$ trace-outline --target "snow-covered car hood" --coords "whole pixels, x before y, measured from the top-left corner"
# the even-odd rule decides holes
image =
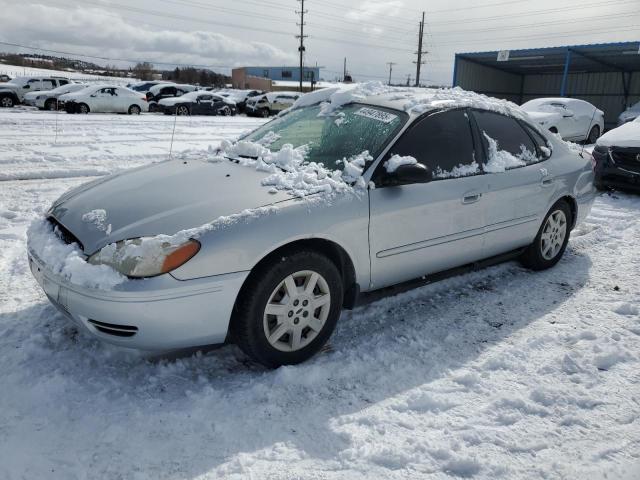
[[[526,111],[527,115],[535,122],[542,124],[559,120],[561,117],[561,115],[557,113],[541,111]]]
[[[0,91],[4,91],[9,90],[9,91],[16,92],[21,89],[21,86],[10,82],[5,82],[7,83],[0,83]]]
[[[597,145],[608,147],[640,148],[640,123],[638,120],[626,123],[602,135],[597,141]]]
[[[175,233],[182,230],[201,226],[223,216],[239,213],[246,209],[257,208],[292,198],[285,192],[270,192],[269,188],[262,186],[260,181],[269,174],[225,160],[216,162],[196,160],[185,161],[175,160],[160,163],[103,178],[72,190],[58,199],[48,213],[75,235],[82,244],[86,254],[92,254],[108,244],[125,239]],[[105,228],[101,228],[87,220],[87,214],[97,210],[106,211]]]
[[[628,109],[620,114],[619,117],[619,121],[621,122],[625,122],[633,120],[638,117],[640,116],[640,107],[638,108],[632,108]]]
[[[39,96],[43,95],[47,95],[51,94],[51,90],[41,90],[43,91],[39,91],[29,92],[24,95],[24,99],[27,100],[35,99]]]

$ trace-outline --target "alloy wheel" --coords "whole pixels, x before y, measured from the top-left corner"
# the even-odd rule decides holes
[[[314,340],[322,330],[328,317],[331,306],[331,297],[328,283],[318,272],[305,270],[288,275],[272,292],[264,309],[263,322],[265,336],[270,345],[279,351],[290,352],[301,350]]]
[[[565,214],[562,210],[556,210],[550,214],[543,228],[540,245],[542,257],[546,260],[551,260],[555,258],[561,250],[563,246],[567,232],[567,220]]]
[[[183,106],[182,106],[177,109],[177,115],[179,115],[184,116],[189,114],[187,107]]]
[[[0,100],[0,105],[5,108],[8,108],[13,106],[13,100],[9,97],[2,97]]]

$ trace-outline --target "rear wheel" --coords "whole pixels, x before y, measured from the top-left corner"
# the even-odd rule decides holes
[[[600,129],[599,125],[596,125],[592,127],[586,140],[588,144],[595,144],[597,140],[600,136]]]
[[[189,115],[189,108],[183,105],[184,106],[181,106],[177,107],[176,112],[176,114],[182,116]]]
[[[141,112],[141,108],[137,105],[131,105],[128,110],[128,114],[133,115],[139,115]]]
[[[5,108],[10,108],[14,106],[14,99],[9,96],[4,96],[0,97],[0,107]]]
[[[534,270],[543,270],[554,266],[561,258],[566,248],[570,234],[570,227],[572,220],[572,216],[570,208],[566,201],[560,200],[551,209],[547,214],[534,241],[522,255],[521,260],[524,266]]]
[[[78,112],[82,114],[88,114],[90,111],[89,105],[82,103],[78,105]]]
[[[268,367],[299,363],[311,357],[321,349],[331,336],[340,314],[343,296],[342,280],[338,269],[330,259],[314,251],[304,250],[278,256],[255,271],[245,285],[236,302],[231,329],[237,344],[250,357]]]

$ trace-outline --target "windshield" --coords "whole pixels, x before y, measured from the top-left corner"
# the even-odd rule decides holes
[[[291,111],[287,114],[272,121],[246,136],[243,140],[262,143],[273,152],[279,151],[283,145],[290,144],[295,148],[306,145],[308,149],[307,161],[321,163],[328,169],[343,169],[342,159],[355,156],[367,151],[375,158],[402,127],[408,117],[406,113],[394,110],[359,104],[350,104],[329,115],[321,114],[321,106],[310,106]],[[272,141],[265,142],[267,133]]]

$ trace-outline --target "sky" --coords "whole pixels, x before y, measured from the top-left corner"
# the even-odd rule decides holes
[[[451,85],[454,53],[621,41],[640,41],[640,0],[484,0],[480,1],[464,0],[305,0],[306,65],[320,66],[323,80],[341,78],[345,56],[348,70],[356,80],[389,80],[389,62],[393,63],[392,82],[415,81],[418,28],[422,12],[426,10],[425,37],[426,63],[422,68],[422,82],[436,85]],[[254,65],[297,65],[298,61],[299,1],[290,0],[0,0],[3,21],[0,31],[0,42],[103,58],[84,58],[99,64],[130,65],[125,60],[153,62],[157,67],[169,68],[178,65],[202,65],[228,75],[232,67]],[[0,44],[0,51],[38,52]]]

